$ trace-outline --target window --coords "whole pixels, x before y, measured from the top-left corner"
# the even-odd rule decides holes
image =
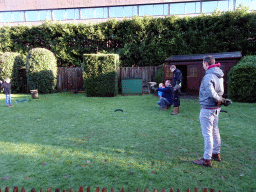
[[[66,13],[65,10],[53,10],[53,20],[62,20],[66,19],[67,15],[66,17]]]
[[[133,15],[133,6],[125,6],[124,9],[124,16],[127,17],[132,17]],[[136,10],[136,12],[137,12],[137,11]]]
[[[103,8],[90,8],[88,9],[81,9],[81,19],[85,19],[98,18],[103,18]]]
[[[189,73],[191,78],[192,77],[198,77],[198,71],[197,67],[191,67]]]
[[[79,9],[75,9],[75,19],[80,19],[79,16]]]
[[[104,18],[108,18],[109,16],[108,12],[109,8],[103,8],[104,14]]]
[[[200,2],[196,2],[196,13],[200,13],[201,12],[200,9]]]
[[[169,5],[168,4],[164,4],[164,15],[168,15],[169,14],[168,11],[168,7]]]
[[[149,15],[152,16],[153,14],[153,5],[142,5],[140,6],[139,7],[139,16]]]
[[[159,5],[154,5],[154,10],[153,8],[154,14],[155,15],[163,15],[164,14],[163,11],[164,13],[163,4],[157,4]]]
[[[51,11],[47,10],[48,11],[39,11],[39,19],[37,19],[42,21],[43,20],[47,20],[45,19],[51,20]]]
[[[38,21],[39,20],[39,16],[38,11],[26,11],[25,15],[26,13],[26,21]]]
[[[124,17],[124,8],[122,7],[110,7],[109,10],[110,17]]]
[[[136,15],[138,15],[138,6],[133,6],[133,16]]]
[[[229,2],[227,1],[219,1],[218,4],[218,8],[222,11],[228,11],[229,9]]]
[[[65,15],[65,17],[63,18],[70,20],[76,19],[75,18],[75,10],[73,9],[67,9]]]
[[[14,22],[25,21],[24,14],[24,12],[22,11],[20,12],[12,12],[12,21]]]
[[[191,14],[192,13],[196,13],[196,4],[194,3],[186,3],[185,5],[186,13]]]
[[[0,13],[0,22],[12,22],[11,15],[12,15],[11,12],[2,12],[4,13]]]
[[[170,14],[174,15],[177,14],[185,14],[185,3],[173,3],[175,4],[170,4]]]
[[[202,12],[205,13],[209,13],[214,12],[214,10],[218,8],[218,2],[216,1],[212,1],[208,2],[202,2]]]

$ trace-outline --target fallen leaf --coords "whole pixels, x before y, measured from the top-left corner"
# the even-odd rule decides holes
[[[154,171],[150,172],[153,174],[156,172]]]
[[[46,163],[42,163],[42,165],[46,165]]]
[[[1,180],[7,180],[11,177],[5,177],[7,178],[2,177]]]
[[[91,163],[90,162],[90,160],[87,160],[87,164]]]

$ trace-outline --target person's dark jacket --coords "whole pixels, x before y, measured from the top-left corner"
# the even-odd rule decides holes
[[[181,88],[182,84],[182,74],[180,70],[179,69],[175,69],[173,73],[174,78],[173,76],[172,86],[175,87],[177,85],[179,85]]]
[[[9,83],[3,82],[5,83],[0,84],[0,86],[4,89],[3,93],[7,95],[10,95],[11,93],[11,84]]]
[[[157,91],[161,91],[163,93],[162,96],[162,97],[167,99],[170,103],[173,103],[173,88],[171,87],[167,87],[163,88],[158,88]]]

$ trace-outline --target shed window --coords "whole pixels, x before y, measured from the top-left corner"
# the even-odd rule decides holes
[[[198,71],[197,67],[191,67],[189,73],[190,73],[190,77],[198,77]]]

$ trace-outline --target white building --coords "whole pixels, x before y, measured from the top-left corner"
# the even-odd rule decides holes
[[[186,16],[187,15],[194,16],[199,15],[202,13],[210,14],[217,8],[223,11],[229,11],[234,10],[240,3],[250,7],[250,9],[256,9],[256,0],[0,0],[0,25],[37,25],[42,23],[47,20],[76,23],[103,22],[115,18],[117,19],[130,18],[136,15],[141,17],[145,15],[156,17],[164,17],[172,15]]]

